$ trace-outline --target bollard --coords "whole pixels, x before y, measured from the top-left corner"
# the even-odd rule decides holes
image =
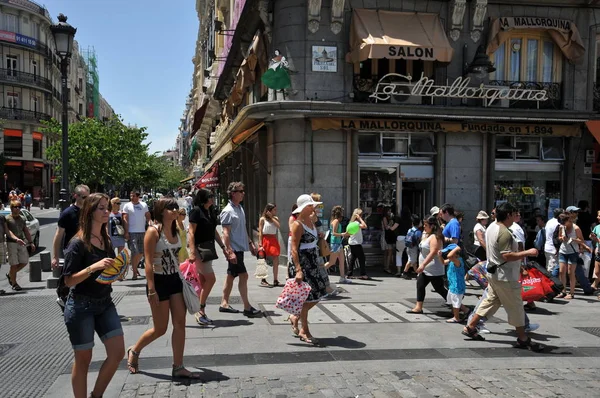
[[[59,286],[58,285],[59,278],[54,277],[50,277],[46,279],[46,287],[50,289],[55,289]]]
[[[29,281],[32,282],[41,282],[42,280],[42,264],[41,260],[30,260],[29,267]]]
[[[42,262],[42,271],[44,272],[48,272],[52,271],[51,264],[51,253],[48,251],[44,251],[40,253],[40,259]]]
[[[52,276],[59,279],[62,274],[63,265],[63,261],[61,258],[59,261],[59,266],[56,268],[52,269]]]

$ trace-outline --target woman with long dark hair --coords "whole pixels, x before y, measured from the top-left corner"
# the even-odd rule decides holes
[[[425,298],[426,288],[430,282],[436,291],[446,301],[448,292],[444,285],[445,266],[440,259],[438,253],[443,247],[443,236],[442,231],[435,216],[430,216],[424,224],[424,230],[427,236],[422,239],[419,245],[420,250],[419,263],[417,282],[417,301],[415,307],[406,313],[422,314],[423,303]]]
[[[188,246],[190,255],[189,261],[195,263],[202,287],[200,294],[200,311],[194,315],[198,324],[204,326],[214,323],[206,314],[206,305],[207,299],[211,291],[215,284],[216,279],[212,265],[212,261],[202,261],[198,254],[197,246],[209,242],[213,248],[216,241],[223,251],[225,247],[219,234],[216,229],[217,224],[217,216],[214,210],[214,194],[208,189],[202,188],[195,195],[192,209],[189,216],[189,227]],[[227,256],[224,251],[225,258]]]
[[[177,379],[198,379],[200,374],[186,370],[183,364],[183,357],[185,342],[185,330],[186,308],[182,293],[183,287],[179,274],[178,254],[182,246],[177,227],[177,222],[179,206],[174,198],[161,198],[154,204],[154,223],[146,232],[144,239],[144,248],[146,276],[146,293],[149,302],[153,320],[153,327],[145,332],[134,345],[127,350],[128,358],[126,363],[131,374],[139,373],[138,359],[142,350],[152,342],[166,333],[171,316],[173,330],[171,339],[173,355],[172,378]]]
[[[343,215],[344,209],[339,205],[333,207],[331,211],[330,231],[331,237],[331,252],[328,263],[325,268],[327,268],[335,265],[337,260],[339,263],[340,278],[338,282],[340,284],[347,284],[351,283],[351,280],[346,278],[345,269],[345,259],[343,245],[343,239],[350,236],[348,233],[343,231],[341,222],[343,219]]]
[[[280,249],[278,238],[278,232],[280,227],[280,223],[277,214],[277,209],[276,205],[272,203],[268,203],[265,208],[259,221],[259,229],[258,227],[260,245],[259,250],[264,250],[266,258],[271,259],[273,266],[273,274],[274,280],[272,286],[263,278],[260,285],[264,286],[271,286],[275,287],[280,286],[278,279],[278,273]]]
[[[92,349],[94,345],[94,331],[106,347],[107,357],[101,367],[90,397],[97,398],[102,396],[115,373],[125,353],[123,333],[120,320],[111,297],[111,284],[99,284],[96,280],[103,270],[113,267],[115,257],[107,227],[110,211],[109,198],[106,194],[94,193],[86,198],[80,211],[80,219],[79,230],[66,249],[63,273],[65,283],[70,290],[65,306],[64,319],[75,356],[71,378],[73,393],[76,398],[87,398],[87,380],[89,365],[92,358]]]

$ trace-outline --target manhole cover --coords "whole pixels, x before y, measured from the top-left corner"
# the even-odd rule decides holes
[[[150,316],[120,316],[120,320],[123,326],[140,325],[147,325],[149,324]]]
[[[593,335],[597,337],[600,337],[600,327],[576,327],[575,329],[581,330],[582,331]]]
[[[0,356],[2,356],[7,353],[14,347],[18,344],[0,344]]]

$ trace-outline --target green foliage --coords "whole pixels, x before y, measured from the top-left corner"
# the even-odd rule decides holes
[[[115,116],[110,120],[105,122],[92,118],[87,118],[82,121],[69,125],[69,182],[71,186],[83,183],[89,185],[91,189],[101,191],[106,184],[113,184],[117,186],[139,186],[142,182],[146,185],[145,174],[150,166],[148,151],[148,144],[143,143],[147,136],[144,128],[126,126],[119,117]],[[45,123],[44,133],[48,134],[56,139],[56,143],[47,148],[47,156],[49,160],[57,161],[57,176],[61,176],[62,149],[61,134],[61,125],[55,119]]]
[[[149,181],[153,181],[152,187],[156,189],[159,192],[165,193],[171,190],[175,190],[182,184],[179,182],[187,177],[187,173],[180,167],[174,164],[170,161],[156,154],[150,156],[150,168],[145,171]]]

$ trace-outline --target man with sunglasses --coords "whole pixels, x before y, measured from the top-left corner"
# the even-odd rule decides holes
[[[17,273],[25,267],[29,260],[29,254],[27,251],[27,246],[22,245],[18,242],[8,242],[7,247],[10,270],[6,277],[13,290],[18,291],[22,290],[17,281]],[[6,223],[9,231],[20,240],[29,242],[32,252],[36,250],[30,233],[26,225],[25,219],[21,216],[20,211],[22,207],[21,202],[13,200],[10,204],[11,213],[6,218]]]
[[[253,256],[257,253],[256,248],[247,231],[245,213],[241,203],[244,199],[245,195],[245,185],[241,182],[231,182],[228,187],[229,203],[222,211],[220,215],[220,219],[223,230],[223,234],[222,239],[225,246],[225,252],[227,256],[228,265],[227,274],[223,290],[223,295],[219,312],[232,313],[239,313],[240,311],[234,308],[229,305],[229,299],[235,278],[239,277],[238,287],[244,306],[243,314],[249,317],[261,315],[261,312],[250,305],[248,297],[248,274],[244,262],[244,252],[250,250]]]
[[[82,184],[75,187],[74,194],[75,202],[61,212],[58,221],[58,226],[53,241],[53,250],[52,267],[55,268],[59,266],[59,259],[62,254],[62,251],[67,247],[69,242],[77,232],[79,228],[79,213],[80,209],[83,205],[84,200],[89,196],[90,190],[88,186]]]

